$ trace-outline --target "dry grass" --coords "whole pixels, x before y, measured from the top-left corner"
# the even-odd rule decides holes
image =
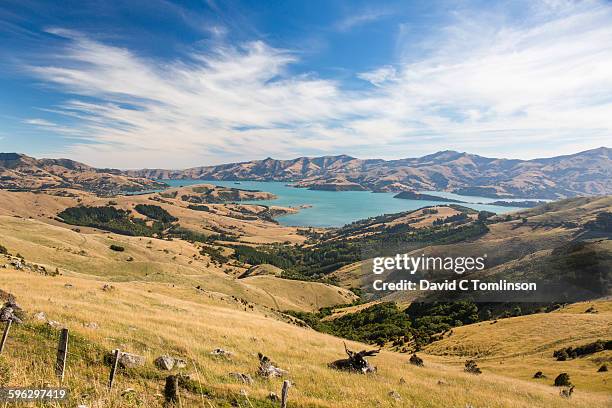
[[[270,391],[279,392],[282,381],[257,379],[252,386],[245,386],[228,377],[229,372],[236,371],[254,374],[257,366],[256,353],[261,351],[290,372],[289,377],[296,385],[291,390],[291,401],[296,406],[339,407],[405,406],[426,407],[529,407],[609,407],[609,394],[579,390],[570,402],[558,396],[559,390],[547,384],[511,379],[486,369],[481,377],[462,373],[462,368],[434,362],[432,357],[424,356],[426,368],[419,368],[406,364],[407,356],[386,352],[373,359],[380,371],[374,376],[340,373],[327,368],[326,363],[343,356],[342,340],[280,322],[257,311],[244,311],[234,302],[190,289],[159,283],[129,282],[115,284],[116,291],[101,291],[102,281],[77,277],[46,277],[30,272],[0,269],[2,288],[13,293],[28,312],[44,311],[50,318],[66,324],[76,338],[83,337],[73,349],[73,355],[87,348],[79,344],[93,344],[92,349],[109,350],[116,347],[145,355],[148,361],[146,368],[119,375],[116,394],[110,395],[104,389],[109,368],[100,363],[86,365],[75,356],[69,360],[66,384],[72,391],[74,400],[93,406],[160,406],[163,375],[150,364],[156,356],[166,353],[185,357],[191,361],[187,372],[194,373],[197,366],[201,382],[212,396],[202,400],[199,394],[183,391],[183,406],[224,406],[235,397],[243,407],[249,406],[239,391],[246,388],[253,406],[265,406],[265,398]],[[40,326],[36,329],[18,328],[19,338],[11,336],[3,358],[12,365],[10,385],[53,383],[52,366],[55,345],[52,340],[36,340]],[[222,347],[236,352],[232,360],[215,359],[209,353],[214,347]],[[135,398],[121,397],[117,394],[128,387],[136,390]],[[403,397],[399,403],[387,395],[393,389]],[[96,330],[87,329],[82,324],[93,321],[101,326]],[[366,347],[348,342],[354,348]],[[400,378],[404,378],[407,384],[400,384]],[[74,286],[66,289],[66,282]]]
[[[603,362],[610,364],[612,360],[612,352],[602,352],[567,361],[556,361],[552,352],[563,347],[583,345],[598,340],[612,340],[612,301],[601,302],[579,303],[552,313],[531,315],[497,320],[496,323],[484,322],[453,329],[453,334],[427,347],[426,352],[440,356],[439,361],[461,365],[467,358],[478,359],[479,365],[486,370],[526,381],[550,383],[560,372],[568,372],[578,391],[586,390],[612,393],[612,374],[596,372]],[[532,380],[533,374],[539,370],[548,376],[548,380]],[[593,305],[600,312],[593,314],[583,312]]]

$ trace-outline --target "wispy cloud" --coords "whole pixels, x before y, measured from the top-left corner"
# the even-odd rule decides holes
[[[376,9],[369,9],[363,10],[359,12],[351,14],[345,17],[336,23],[336,28],[341,31],[347,31],[355,27],[359,26],[379,20],[393,14],[393,12],[391,9],[380,8]]]
[[[607,3],[554,3],[554,8],[542,3],[529,21],[501,22],[460,13],[436,38],[435,51],[418,60],[400,60],[358,75],[373,85],[365,90],[347,91],[339,82],[319,78],[313,74],[291,74],[287,68],[298,60],[296,54],[257,41],[235,46],[222,46],[204,53],[196,52],[181,60],[167,61],[149,60],[129,50],[101,43],[78,33],[62,30],[52,31],[69,39],[69,45],[50,62],[28,65],[29,73],[76,96],[51,110],[69,118],[77,124],[69,129],[52,126],[54,122],[29,119],[29,124],[81,139],[71,144],[68,154],[94,164],[124,167],[158,166],[175,167],[249,159],[271,155],[288,157],[310,152],[336,152],[393,157],[425,153],[444,148],[517,156],[548,156],[606,144],[612,130],[612,9]]]

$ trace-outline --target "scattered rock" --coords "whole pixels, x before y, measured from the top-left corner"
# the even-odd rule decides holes
[[[121,396],[124,397],[130,394],[132,394],[136,392],[135,389],[131,388],[127,388],[121,392]]]
[[[186,368],[187,366],[187,361],[183,359],[179,358],[175,358],[175,368],[179,369]]]
[[[51,320],[47,320],[46,324],[51,327],[55,329],[59,329],[63,328],[63,324],[57,321]]]
[[[228,374],[230,375],[229,376],[243,383],[248,385],[252,385],[253,381],[252,377],[248,374],[240,373],[236,372],[232,372]]]
[[[402,385],[406,384],[406,381],[402,376],[399,381],[399,384]]]
[[[266,378],[270,378],[281,377],[287,374],[288,372],[275,366],[275,364],[266,356],[261,353],[258,353],[259,363],[260,361],[260,366],[258,372],[259,375]]]
[[[95,322],[87,322],[89,323],[84,323],[83,326],[90,329],[95,330],[99,328],[99,325]]]
[[[438,380],[437,384],[440,386],[445,386],[449,385],[449,383],[443,380]]]
[[[233,355],[233,353],[229,351],[225,350],[221,348],[217,348],[210,352],[211,355],[213,355],[227,358],[231,358]]]
[[[47,317],[45,313],[41,311],[33,315],[33,317],[35,320],[42,321],[47,321]]]
[[[64,286],[64,287],[69,289],[74,287],[73,286],[73,285],[69,283],[66,283]]]
[[[142,356],[126,352],[121,352],[119,359],[119,365],[124,368],[133,368],[137,367],[144,366],[146,360],[144,356]],[[109,360],[112,364],[114,361],[114,354],[112,351],[109,356]]]
[[[105,291],[109,292],[114,290],[116,288],[113,286],[108,284],[104,284],[102,288],[103,291]]]
[[[22,310],[20,306],[16,303],[14,297],[10,297],[0,310],[0,321],[5,322],[10,320],[15,323],[19,324],[23,322],[19,315]]]
[[[154,362],[155,365],[159,368],[163,370],[171,370],[174,368],[175,364],[175,359],[171,357],[166,355],[162,355],[157,358]]]
[[[400,399],[401,401],[401,397],[400,395],[397,391],[393,390],[389,392],[388,395],[392,398],[399,401]]]
[[[575,386],[570,386],[569,388],[561,390],[560,392],[560,396],[564,398],[569,398],[572,396]]]

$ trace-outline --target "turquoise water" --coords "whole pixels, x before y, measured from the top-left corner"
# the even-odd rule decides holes
[[[364,191],[350,191],[342,192],[310,190],[306,189],[289,187],[283,182],[242,181],[238,184],[233,181],[199,180],[161,180],[174,187],[205,183],[220,186],[271,192],[276,195],[279,199],[271,200],[252,201],[252,203],[290,207],[296,207],[309,204],[312,208],[301,208],[297,214],[291,214],[276,218],[281,224],[293,226],[338,227],[358,220],[380,215],[412,210],[427,206],[446,203],[437,201],[409,200],[393,198],[396,193],[375,193]],[[429,192],[427,193],[452,198],[467,202],[464,206],[479,210],[485,210],[497,213],[502,213],[519,210],[519,208],[497,206],[486,204],[496,200],[491,198],[468,196],[459,196],[451,193],[439,192]]]

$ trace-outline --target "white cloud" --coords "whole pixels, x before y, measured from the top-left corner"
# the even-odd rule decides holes
[[[81,139],[63,153],[96,165],[126,167],[158,166],[177,167],[272,156],[291,157],[307,152],[346,153],[367,156],[402,157],[450,148],[492,155],[530,157],[567,153],[606,144],[612,130],[612,12],[606,3],[557,3],[538,4],[530,20],[512,24],[502,19],[481,18],[472,11],[469,16],[459,13],[456,20],[435,37],[435,51],[418,60],[402,60],[358,75],[375,86],[361,91],[346,91],[338,82],[309,75],[289,75],[287,67],[297,61],[295,54],[256,41],[237,47],[221,47],[206,53],[194,53],[182,61],[162,62],[143,58],[126,49],[106,45],[74,32],[54,29],[54,33],[71,39],[70,45],[51,62],[28,67],[31,73],[78,96],[53,109],[78,123],[70,129],[32,118],[28,123]]]
[[[355,27],[359,26],[379,20],[382,18],[392,15],[393,11],[389,9],[368,9],[357,13],[351,14],[336,23],[336,28],[341,31],[347,31]]]

